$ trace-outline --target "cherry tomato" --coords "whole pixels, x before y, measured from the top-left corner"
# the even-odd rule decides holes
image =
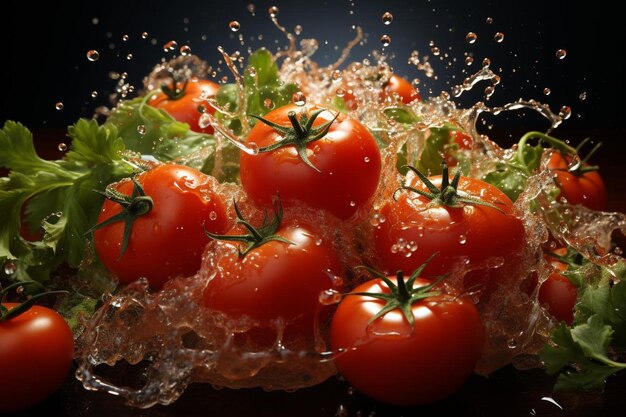
[[[123,220],[110,223],[96,229],[94,235],[96,253],[106,268],[117,276],[122,284],[127,284],[143,277],[147,278],[152,288],[159,289],[168,280],[176,276],[194,274],[201,266],[201,256],[210,239],[206,236],[204,230],[220,233],[225,231],[228,225],[228,219],[224,203],[217,191],[217,181],[212,177],[206,175],[190,167],[172,164],[163,164],[141,174],[136,179],[146,196],[152,199],[152,207],[149,212],[137,216],[129,227]],[[122,212],[122,205],[108,198],[104,203],[98,219],[98,225]],[[131,196],[136,191],[136,186],[131,180],[127,179],[114,184],[114,190],[126,196]],[[124,232],[127,227],[132,228],[124,250]]]
[[[426,266],[423,276],[429,277],[447,274],[454,266],[467,268],[470,272],[465,277],[465,287],[480,285],[486,294],[495,287],[501,279],[509,279],[509,268],[518,265],[525,242],[525,231],[521,220],[512,214],[513,205],[510,199],[496,187],[478,179],[461,176],[458,185],[457,191],[475,197],[492,206],[461,203],[457,208],[433,201],[415,192],[408,191],[397,194],[397,200],[388,201],[378,210],[379,218],[386,219],[374,228],[374,246],[382,267],[389,271],[399,269],[408,274],[421,265],[434,253],[440,254]],[[409,186],[426,192],[430,192],[416,175],[407,180]],[[442,175],[428,177],[434,186],[441,188]],[[489,259],[504,262],[497,269],[486,265]]]
[[[199,100],[203,95],[206,98],[215,96],[219,88],[218,84],[209,80],[199,79],[192,79],[185,84],[181,83],[177,83],[177,89],[181,92],[179,97],[171,97],[165,92],[158,93],[148,101],[148,104],[154,107],[162,109],[172,116],[175,120],[189,124],[191,130],[209,134],[213,133],[213,129],[210,125],[203,128],[199,126],[199,120],[202,114],[198,107],[203,106],[205,112],[213,114],[215,110],[210,106],[202,104]]]
[[[329,130],[322,138],[303,144],[301,154],[296,145],[289,144],[270,151],[255,154],[241,153],[240,164],[241,182],[245,191],[258,204],[265,207],[271,207],[273,199],[278,193],[285,207],[296,205],[300,202],[317,209],[324,209],[341,218],[347,219],[367,203],[377,187],[381,168],[381,159],[379,150],[374,138],[365,126],[355,119],[343,114],[338,115],[324,109],[313,122],[313,129],[330,122]],[[286,136],[264,122],[258,121],[248,135],[245,142],[248,147],[255,147],[261,150],[266,147],[274,146]],[[277,109],[267,114],[265,118],[268,122],[291,128],[293,122],[289,115],[300,120],[303,116],[310,117],[317,111],[322,109],[315,106],[303,107],[289,105]],[[302,154],[309,162],[304,161]]]
[[[385,100],[389,98],[393,98],[394,94],[398,96],[405,105],[415,100],[421,101],[421,97],[419,93],[408,80],[393,73],[388,82],[384,84],[381,94],[381,100]]]
[[[316,320],[330,312],[319,303],[320,294],[326,290],[341,290],[341,284],[332,278],[342,274],[341,263],[330,239],[324,235],[319,225],[294,217],[283,219],[270,234],[273,238],[249,250],[244,256],[240,255],[241,247],[239,243],[225,240],[217,240],[215,268],[216,274],[208,283],[204,292],[204,302],[207,307],[239,322],[253,322],[249,329],[244,329],[240,334],[252,350],[266,349],[274,344],[280,332],[282,332],[281,342],[287,349],[314,349]],[[241,235],[247,230],[237,224],[226,235]]]
[[[52,309],[36,305],[16,317],[0,321],[0,368],[2,375],[2,382],[0,392],[0,412],[13,412],[30,408],[47,398],[60,388],[67,376],[73,360],[74,345],[72,332],[64,319]],[[15,303],[3,303],[3,306],[10,310],[18,305]]]
[[[570,326],[574,318],[573,313],[577,298],[577,289],[567,277],[554,271],[541,285],[538,294],[538,301],[545,306],[549,313],[558,321],[563,321]]]
[[[565,198],[570,204],[575,205],[580,204],[590,209],[601,211],[606,210],[607,200],[606,188],[603,180],[597,170],[584,171],[589,166],[584,164],[580,170],[568,171],[568,165],[571,161],[570,158],[564,158],[562,154],[558,152],[553,152],[548,163],[548,168],[554,171],[555,176],[555,180],[561,192],[558,198]]]
[[[455,156],[457,150],[468,150],[472,148],[473,142],[472,137],[463,131],[458,129],[450,130],[450,144],[446,150],[444,147],[444,157],[446,162],[449,167],[454,167],[459,163]],[[448,148],[451,146],[456,147],[455,151]]]
[[[346,295],[340,303],[331,321],[330,340],[332,350],[345,349],[345,353],[336,356],[335,362],[339,371],[352,386],[368,396],[390,404],[407,405],[426,404],[445,398],[461,387],[471,374],[481,355],[485,337],[482,322],[476,307],[467,297],[433,296],[414,302],[410,308],[414,322],[413,329],[399,308],[392,310],[370,323],[371,319],[385,306],[385,301],[365,295]],[[355,288],[352,292],[390,293],[389,286],[380,279],[373,279]],[[426,279],[416,278],[415,287],[419,287],[432,283]],[[396,278],[388,278],[396,283]]]

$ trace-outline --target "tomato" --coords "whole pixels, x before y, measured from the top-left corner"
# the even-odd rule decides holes
[[[577,170],[568,170],[568,165],[571,161],[571,158],[565,157],[559,152],[553,152],[548,163],[548,168],[554,171],[555,180],[560,190],[560,194],[558,198],[565,198],[570,204],[575,205],[580,204],[590,209],[601,211],[606,210],[607,200],[606,188],[603,180],[597,170],[588,170],[590,165],[584,164]]]
[[[2,382],[0,392],[0,412],[12,412],[27,409],[41,402],[60,388],[67,376],[73,360],[74,345],[72,332],[64,319],[53,310],[43,306],[34,305],[16,317],[0,321],[0,368],[2,375]],[[3,306],[10,310],[18,305],[15,303],[3,303]]]
[[[377,187],[381,168],[381,156],[374,138],[365,126],[355,119],[344,114],[336,114],[316,106],[302,107],[287,105],[265,115],[267,122],[282,126],[286,133],[280,132],[266,123],[259,121],[248,134],[244,144],[260,149],[258,154],[241,153],[240,164],[241,182],[246,193],[258,204],[265,207],[271,207],[273,199],[278,193],[285,207],[297,205],[301,202],[316,209],[324,209],[341,218],[347,219],[367,203]],[[312,118],[319,110],[311,131],[296,135],[295,123],[298,129],[304,129],[302,117]],[[310,140],[317,132],[323,125],[327,125],[329,131],[318,140]],[[281,140],[286,141],[294,136],[298,139],[276,148]]]
[[[540,286],[538,294],[538,301],[545,306],[549,313],[558,321],[563,321],[570,326],[573,322],[573,318],[574,307],[577,301],[577,288],[567,277],[557,272],[550,274],[546,280]]]
[[[481,285],[486,293],[493,289],[501,279],[509,279],[510,268],[518,267],[525,240],[525,231],[521,220],[512,214],[513,207],[510,199],[496,187],[478,179],[460,176],[456,194],[472,196],[491,206],[458,201],[454,204],[446,204],[441,196],[431,199],[412,191],[397,193],[397,199],[386,202],[376,213],[383,219],[373,230],[375,252],[382,267],[389,271],[401,270],[408,274],[425,262],[433,253],[440,253],[424,270],[424,277],[443,275],[455,266],[465,268],[470,271],[465,277],[465,287]],[[448,173],[445,166],[443,176],[432,176],[427,178],[435,187],[449,190]],[[407,186],[429,193],[428,189],[416,175],[408,178]],[[498,268],[488,267],[489,259],[503,262]],[[442,186],[442,178],[447,179]]]
[[[226,240],[230,236],[242,236],[246,229],[239,224],[230,229],[226,236],[217,240],[215,268],[216,274],[208,283],[204,291],[204,302],[207,308],[222,313],[230,319],[253,324],[239,333],[246,341],[250,350],[266,349],[274,344],[278,336],[282,333],[281,342],[285,348],[302,350],[313,349],[315,341],[315,323],[324,316],[319,299],[324,290],[341,290],[341,283],[333,278],[342,274],[342,265],[330,237],[325,236],[320,226],[301,218],[292,216],[281,220],[282,213],[277,212],[272,228],[264,226],[257,228],[265,237],[261,243],[240,254],[242,247],[239,243]]]
[[[463,131],[459,129],[450,130],[450,144],[448,145],[448,149],[444,149],[444,157],[446,162],[449,167],[454,167],[459,163],[456,157],[456,153],[460,150],[462,151],[471,149],[473,142],[472,137]],[[456,149],[450,149],[450,147],[454,147]]]
[[[194,274],[201,266],[201,256],[210,239],[205,236],[204,229],[218,233],[225,231],[228,225],[228,218],[222,197],[217,193],[217,180],[190,167],[172,164],[163,164],[141,174],[136,179],[146,196],[152,198],[152,208],[145,214],[136,216],[128,227],[123,219],[107,224],[102,223],[122,213],[122,205],[111,199],[105,200],[98,219],[98,224],[95,228],[94,241],[96,253],[106,268],[117,276],[122,284],[127,284],[143,277],[147,278],[152,288],[159,289],[168,280],[176,276]],[[133,182],[127,179],[116,183],[113,187],[117,192],[129,197],[137,191]],[[127,245],[124,249],[124,232],[127,227],[131,228]]]
[[[333,352],[346,351],[336,355],[335,362],[339,371],[354,388],[371,397],[390,404],[407,405],[426,404],[445,398],[461,387],[471,374],[481,355],[485,337],[482,322],[476,307],[466,296],[454,297],[446,295],[436,295],[414,302],[410,307],[414,322],[413,328],[399,308],[393,309],[370,323],[372,319],[385,305],[385,301],[366,295],[348,295],[343,298],[331,320],[330,341]],[[390,293],[389,286],[380,279],[373,279],[355,288],[352,293]],[[416,278],[414,289],[430,284],[428,280]],[[394,284],[398,282],[395,278],[389,278]]]
[[[419,93],[408,80],[395,74],[392,74],[388,82],[383,85],[383,90],[381,93],[381,100],[386,100],[390,98],[393,100],[393,96],[396,95],[401,99],[402,103],[407,104],[415,100],[421,101],[421,97]]]
[[[203,128],[199,126],[199,121],[202,114],[198,107],[202,106],[205,112],[213,114],[215,110],[212,106],[202,105],[200,98],[203,96],[206,98],[215,96],[219,88],[218,84],[209,80],[201,79],[192,79],[186,83],[177,83],[177,89],[181,92],[178,98],[174,94],[164,91],[156,95],[149,100],[148,104],[154,107],[162,109],[172,116],[175,120],[189,124],[191,130],[210,134],[214,131],[211,125]]]

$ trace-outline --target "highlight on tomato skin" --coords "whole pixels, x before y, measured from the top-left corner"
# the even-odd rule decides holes
[[[0,413],[22,411],[34,407],[52,395],[60,388],[67,377],[73,361],[74,347],[73,335],[65,320],[55,311],[45,306],[35,305],[16,317],[0,321],[0,367],[2,383],[0,391]],[[17,303],[2,303],[9,310],[19,305]]]
[[[337,352],[335,360],[339,373],[356,389],[366,395],[384,403],[408,406],[429,404],[450,396],[467,381],[480,357],[485,340],[485,333],[481,318],[472,300],[465,296],[457,297],[441,294],[428,297],[413,303],[409,309],[414,321],[413,329],[399,308],[390,311],[372,321],[373,316],[385,306],[385,301],[361,293],[390,293],[389,287],[380,279],[371,279],[344,296],[331,321],[330,341],[333,352]],[[416,278],[415,288],[433,284],[432,280]],[[395,284],[399,281],[394,277],[387,277]]]
[[[203,104],[201,98],[215,97],[220,86],[212,81],[204,79],[192,79],[184,83],[176,82],[176,90],[181,92],[180,97],[171,97],[165,92],[158,93],[149,99],[148,104],[154,107],[164,110],[177,121],[187,123],[192,131],[203,133],[211,134],[215,131],[212,126],[201,127],[199,122],[203,112],[214,114],[215,110],[213,107]]]

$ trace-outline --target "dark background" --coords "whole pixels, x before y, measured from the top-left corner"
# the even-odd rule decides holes
[[[435,95],[461,82],[466,75],[477,71],[483,58],[490,57],[494,69],[503,79],[489,104],[502,104],[520,98],[533,98],[547,103],[555,111],[566,105],[572,107],[572,117],[565,123],[566,129],[621,128],[624,109],[625,87],[625,36],[618,12],[596,4],[565,1],[531,1],[519,2],[483,1],[308,1],[150,1],[46,2],[35,7],[30,1],[4,1],[1,15],[0,124],[9,119],[19,120],[31,128],[64,127],[82,117],[91,117],[96,106],[109,104],[108,95],[116,85],[109,77],[110,72],[128,72],[129,82],[139,88],[142,79],[162,57],[171,58],[175,53],[163,51],[163,45],[171,39],[190,46],[193,52],[217,68],[219,57],[217,46],[222,45],[230,52],[265,46],[274,51],[288,42],[269,20],[267,9],[274,4],[280,8],[279,20],[291,32],[298,23],[304,28],[300,38],[315,37],[321,46],[314,58],[322,64],[334,63],[344,45],[354,36],[352,25],[361,25],[367,36],[367,44],[355,48],[351,58],[362,59],[376,49],[381,50],[380,36],[387,33],[393,39],[387,51],[396,55],[391,61],[397,72],[410,79],[420,78],[423,97]],[[510,114],[495,121],[502,126],[516,128],[534,127],[545,130],[548,126],[536,116],[520,118],[518,114]],[[438,79],[430,79],[406,62],[411,50],[417,50],[421,56],[429,55]],[[482,99],[484,86],[457,101],[464,107]],[[449,56],[442,60],[430,53],[430,40]],[[86,52],[91,49],[99,50],[100,58],[97,62],[87,61]],[[381,16],[387,10],[395,17],[390,26],[382,24]],[[241,30],[233,34],[227,25],[232,19],[241,22]],[[478,34],[476,44],[466,43],[465,36],[470,30]],[[493,38],[496,31],[505,33],[504,43],[496,43]],[[558,48],[567,50],[566,59],[558,60],[555,55]],[[465,66],[465,53],[474,55],[474,65]],[[65,104],[62,111],[55,110],[56,101]],[[243,34],[245,46],[241,47],[236,37]],[[255,7],[254,16],[246,7],[252,3]],[[547,96],[542,92],[547,86],[552,93]],[[98,98],[91,98],[91,91],[98,91]],[[486,23],[486,17],[493,17],[493,24]],[[147,39],[140,38],[143,31],[149,34]]]

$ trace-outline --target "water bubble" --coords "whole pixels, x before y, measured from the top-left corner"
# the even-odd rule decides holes
[[[127,40],[128,42],[129,36],[130,35],[125,34],[122,37],[122,41],[126,42]]]
[[[145,134],[147,130],[145,125],[141,124],[137,126],[137,131],[140,135],[144,135]]]
[[[145,31],[141,33],[141,38],[143,39],[147,39],[149,35],[147,31],[146,33]]]
[[[547,87],[546,86],[543,90],[543,94],[547,96],[551,94],[551,89]]]
[[[393,15],[389,12],[385,12],[382,16],[382,21],[385,25],[389,25],[393,20]]]
[[[469,66],[474,62],[474,60],[472,56],[467,56],[465,59],[465,64]]]
[[[6,275],[10,275],[14,274],[17,270],[17,268],[16,264],[10,261],[7,261],[4,265],[4,272]]]
[[[57,149],[61,152],[63,152],[67,151],[68,147],[66,143],[60,143],[57,145]]]
[[[94,90],[94,91],[91,92],[91,97],[93,98],[97,98],[98,94],[98,92]]]
[[[59,110],[63,110],[64,106],[64,104],[63,103],[59,101],[60,102],[55,103],[55,109],[61,111]]]
[[[240,23],[237,21],[231,21],[229,24],[229,28],[230,28],[232,32],[236,32],[240,30]]]
[[[559,116],[565,120],[569,118],[571,115],[571,108],[568,106],[562,106],[559,112]]]
[[[185,56],[190,55],[192,51],[191,52],[191,47],[187,45],[182,45],[179,50],[181,54],[181,55]]]
[[[275,18],[278,16],[279,12],[279,8],[275,6],[271,6],[268,10],[270,17]]]
[[[390,36],[385,34],[381,36],[380,41],[384,47],[388,46],[391,42],[391,38]]]
[[[86,55],[88,60],[92,62],[94,62],[98,60],[100,56],[98,51],[94,49],[90,50],[86,53]]]
[[[132,60],[133,58],[133,54],[129,53],[128,55],[127,53],[126,59],[128,60]]]
[[[178,46],[178,44],[175,40],[171,40],[163,45],[163,48],[164,52],[167,52],[175,50]]]
[[[566,57],[567,53],[568,52],[564,49],[558,49],[556,52],[556,58],[560,60],[564,59]]]
[[[491,17],[487,17],[486,19],[486,23],[488,24],[492,24],[493,22],[493,18]]]
[[[468,32],[466,36],[466,41],[470,44],[474,44],[477,40],[478,37],[476,33],[472,32]]]
[[[304,106],[306,103],[306,98],[305,94],[299,91],[292,95],[292,102],[298,106]]]
[[[585,101],[587,97],[587,93],[588,92],[584,91],[580,93],[578,97],[580,101]]]
[[[504,38],[504,33],[501,32],[497,32],[494,36],[494,40],[498,43],[499,43],[503,42]]]
[[[303,29],[301,25],[296,25],[294,29],[294,33],[297,35],[300,35],[302,33]]]

